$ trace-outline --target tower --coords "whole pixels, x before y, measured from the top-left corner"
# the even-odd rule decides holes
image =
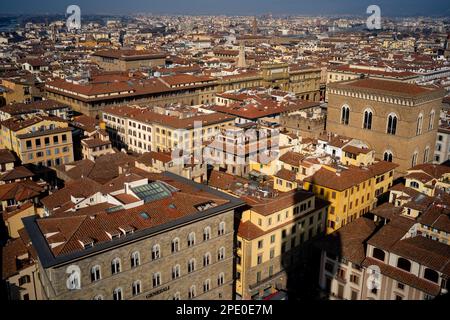
[[[257,22],[256,17],[254,17],[252,25],[252,32],[253,36],[256,36],[258,32],[257,27]]]
[[[247,67],[245,55],[245,47],[243,42],[241,42],[239,52],[238,62],[237,67],[240,68],[245,68]]]

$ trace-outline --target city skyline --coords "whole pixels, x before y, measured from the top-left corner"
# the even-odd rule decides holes
[[[130,300],[157,301],[169,300],[202,301],[203,306],[164,307],[164,314],[208,316],[212,314],[277,315],[280,311],[269,301],[290,300],[297,313],[303,302],[331,300],[436,300],[448,298],[450,281],[450,5],[443,1],[301,0],[191,0],[134,0],[130,1],[44,0],[38,2],[20,1],[3,4],[0,20],[0,244],[2,251],[2,279],[0,288],[1,300]],[[208,306],[211,300],[229,301],[214,309]]]
[[[149,1],[143,0],[134,0],[132,8],[117,0],[108,1],[106,7],[104,1],[88,1],[84,0],[72,1],[57,1],[49,0],[37,2],[26,0],[18,2],[10,2],[2,4],[2,14],[65,14],[65,9],[72,4],[79,5],[85,14],[131,14],[142,13],[165,14],[206,15],[258,15],[271,13],[277,15],[366,15],[366,10],[369,5],[375,4],[380,6],[384,16],[450,16],[450,7],[446,1],[438,0],[430,0],[425,7],[422,2],[417,0],[410,1],[402,0],[393,2],[384,0],[379,1],[365,0],[361,1],[349,0],[336,1],[328,0],[313,1],[307,0],[282,0],[278,1],[264,0],[251,0],[243,2],[235,0],[226,1],[218,0],[211,1],[207,0],[195,0],[191,1],[171,0],[166,1],[156,0]]]

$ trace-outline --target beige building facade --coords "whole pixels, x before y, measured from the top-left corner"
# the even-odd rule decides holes
[[[374,151],[377,158],[399,164],[398,173],[404,173],[409,168],[418,164],[427,163],[433,160],[433,150],[435,144],[442,99],[444,95],[444,91],[440,89],[384,80],[365,79],[347,82],[331,84],[328,89],[328,103],[327,130],[344,136],[353,137],[366,141]]]

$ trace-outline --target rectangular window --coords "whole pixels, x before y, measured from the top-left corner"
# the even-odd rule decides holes
[[[351,282],[358,285],[359,283],[359,276],[357,275],[352,274],[350,277],[350,282]]]
[[[344,286],[340,284],[338,286],[338,298],[343,299],[344,291]]]
[[[270,251],[270,259],[273,259],[274,258],[275,250],[273,247]]]

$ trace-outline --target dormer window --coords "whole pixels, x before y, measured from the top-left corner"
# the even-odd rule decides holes
[[[128,235],[133,233],[134,232],[134,228],[131,226],[123,226],[125,227],[120,227],[119,229],[124,235]]]
[[[217,206],[217,204],[216,203],[212,201],[208,201],[208,202],[200,204],[194,207],[199,211],[204,211]]]
[[[120,232],[117,230],[109,230],[111,231],[106,231],[106,233],[111,240],[119,239],[120,237]]]
[[[83,247],[84,249],[88,249],[93,247],[94,245],[94,240],[90,238],[86,238],[86,239],[79,240],[79,242]]]

